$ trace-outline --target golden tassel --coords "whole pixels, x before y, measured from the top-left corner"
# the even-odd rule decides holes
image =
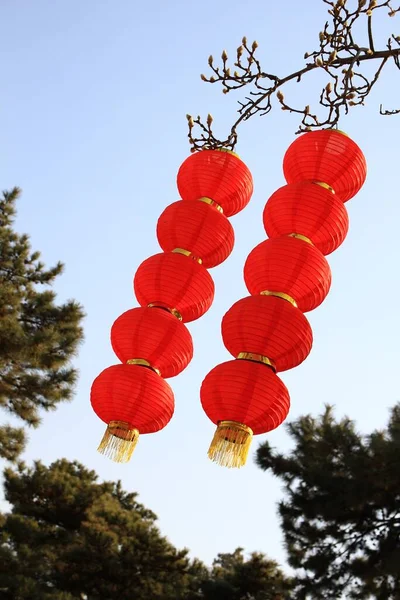
[[[239,468],[245,465],[252,440],[253,432],[251,428],[241,423],[233,421],[220,421],[218,425],[208,452],[208,457],[221,466],[225,466],[229,468]]]
[[[110,421],[98,448],[98,452],[106,456],[115,462],[122,463],[126,463],[130,460],[139,438],[139,432],[136,428],[131,428],[129,424],[121,421]]]

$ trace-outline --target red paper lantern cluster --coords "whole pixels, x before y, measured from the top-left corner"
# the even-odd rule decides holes
[[[111,341],[113,349],[121,363],[105,369],[94,381],[91,391],[91,402],[95,413],[108,425],[98,450],[118,462],[129,461],[140,434],[153,433],[164,428],[172,417],[174,410],[174,395],[165,378],[176,376],[189,364],[193,355],[192,338],[185,324],[202,316],[211,306],[214,296],[214,281],[207,270],[223,262],[231,253],[234,243],[234,231],[227,217],[236,213],[248,204],[253,190],[251,173],[235,153],[222,150],[206,150],[186,158],[179,171],[177,185],[183,199],[167,207],[157,222],[157,238],[163,252],[150,257],[139,266],[134,277],[134,290],[139,306],[124,313],[116,320],[111,329]]]
[[[364,182],[366,175],[365,158],[356,144],[340,131],[325,130],[304,134],[291,144],[284,157],[283,168],[287,184],[275,192],[267,202],[263,215],[265,229],[269,238],[251,250],[244,267],[244,279],[251,296],[236,302],[222,319],[222,338],[227,349],[236,359],[218,365],[205,377],[201,389],[201,400],[204,411],[217,428],[209,450],[209,457],[219,464],[230,467],[240,467],[245,464],[252,436],[267,432],[279,426],[287,416],[290,404],[289,393],[276,373],[299,365],[310,353],[312,345],[312,330],[303,313],[318,307],[328,294],[331,282],[331,272],[324,255],[331,253],[344,241],[348,230],[348,218],[344,202],[355,195]]]

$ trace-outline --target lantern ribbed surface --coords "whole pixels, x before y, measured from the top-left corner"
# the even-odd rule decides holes
[[[141,306],[152,304],[161,305],[178,311],[181,315],[184,322],[190,322],[202,316],[211,306],[214,296],[214,283],[208,271],[201,265],[190,257],[170,252],[172,253],[160,253],[152,256],[141,263],[134,277],[134,290],[138,301]]]
[[[171,419],[174,411],[174,396],[171,388],[165,380],[150,369],[142,366],[121,364],[112,366],[102,371],[92,384],[91,393],[91,403],[94,411],[101,420],[108,424],[112,421],[119,421],[129,424],[132,429],[136,428],[140,434],[153,433],[163,429]]]
[[[225,215],[229,217],[241,211],[249,202],[253,192],[253,181],[250,171],[241,159],[229,152],[217,150],[204,150],[191,154],[182,164],[177,175],[177,184],[180,195],[183,200],[197,200],[202,197],[208,197],[222,207]]]
[[[133,359],[143,359],[149,362],[152,367],[158,369],[162,377],[166,378],[175,376],[185,369],[193,357],[193,348],[192,337],[186,326],[173,315],[165,310],[157,308],[139,307],[128,310],[122,314],[114,323],[111,330],[111,341],[113,349],[119,360],[124,363]]]
[[[218,365],[208,373],[202,384],[200,393],[202,406],[206,414],[213,423],[217,424],[221,421],[232,421],[243,424],[251,428],[254,434],[261,434],[272,430],[279,426],[287,416],[290,405],[290,400],[288,392],[284,384],[271,368],[262,364],[245,360],[232,360]]]
[[[353,197],[361,188],[366,178],[367,170],[365,157],[357,144],[346,135],[336,130],[331,129],[308,132],[298,137],[289,147],[285,154],[283,161],[283,167],[285,179],[289,184],[308,180],[323,182],[329,185],[344,202]]]
[[[340,246],[346,237],[350,225],[346,208],[338,195],[319,185],[308,182],[301,182],[283,186],[273,193],[267,202],[263,214],[263,220],[265,231],[270,238],[297,233],[308,237],[319,250],[325,255],[330,254]]]
[[[257,295],[265,291],[285,293],[296,301],[298,308],[303,312],[311,311],[322,303],[329,291],[331,283],[331,273],[329,265],[321,252],[314,245],[297,238],[284,236],[277,238],[270,238],[261,243],[252,250],[247,259],[244,268],[244,277],[247,288],[250,294]]]
[[[293,368],[302,363],[311,351],[313,339],[311,327],[308,321],[301,311],[285,300],[277,297],[269,296],[251,296],[242,299],[235,303],[224,316],[222,322],[222,337],[226,348],[235,358],[242,352],[265,356],[273,361],[275,367],[278,372]]]
[[[159,218],[157,225],[157,238],[162,249],[166,252],[179,248],[186,249],[196,256],[202,259],[202,263],[205,268],[212,268],[223,262],[232,252],[234,244],[234,233],[233,228],[226,216],[218,211],[216,207],[201,201],[193,201],[187,202],[177,201],[166,208]]]

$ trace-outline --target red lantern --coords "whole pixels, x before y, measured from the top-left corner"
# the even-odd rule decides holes
[[[185,325],[169,312],[158,308],[138,307],[124,312],[114,323],[111,330],[111,341],[113,349],[119,360],[124,363],[137,359],[141,359],[159,372],[162,377],[166,378],[175,376],[185,369],[193,357],[193,347],[191,335]]]
[[[318,131],[301,136],[289,148],[284,159],[284,172],[288,184],[273,194],[267,203],[264,212],[264,226],[270,238],[255,247],[248,257],[244,269],[245,283],[252,297],[242,299],[232,306],[222,320],[222,335],[225,346],[238,360],[219,365],[205,377],[201,390],[202,405],[207,415],[218,427],[209,450],[209,457],[223,466],[241,467],[245,462],[252,434],[266,432],[278,426],[286,417],[289,407],[289,394],[274,372],[289,369],[301,363],[309,353],[312,343],[312,332],[307,320],[302,313],[316,308],[324,299],[329,291],[331,280],[330,268],[324,256],[335,250],[344,241],[348,228],[348,216],[343,204],[359,190],[366,177],[365,160],[359,148],[339,131]]]
[[[214,205],[201,201],[184,202],[177,201],[166,208],[159,218],[157,226],[157,235],[158,241],[163,251],[168,252],[178,248],[187,249],[194,256],[201,258],[203,266],[208,269],[222,263],[232,252],[234,244],[234,232],[232,226],[226,217]]]
[[[179,170],[177,178],[177,184],[182,200],[197,200],[203,197],[211,199],[221,207],[227,217],[234,215],[243,209],[249,202],[253,192],[253,183],[250,171],[237,155],[225,150],[202,150],[191,155],[184,161]]]
[[[191,156],[182,165],[178,174],[178,185],[184,201],[178,201],[167,207],[158,220],[157,235],[161,248],[166,252],[152,256],[141,263],[134,277],[134,292],[141,307],[127,311],[116,320],[111,331],[112,346],[119,359],[127,364],[104,370],[93,384],[91,398],[95,412],[108,423],[108,428],[98,450],[118,461],[128,461],[131,455],[139,434],[156,431],[166,425],[173,413],[173,397],[171,389],[161,377],[174,377],[187,366],[193,355],[193,346],[190,334],[183,323],[197,319],[209,309],[214,297],[214,282],[206,269],[222,263],[232,251],[234,242],[233,228],[223,213],[224,207],[228,215],[234,214],[246,206],[252,194],[252,177],[244,163],[231,151],[213,150]]]
[[[91,390],[91,401],[92,407],[97,416],[107,424],[107,429],[99,447],[99,452],[106,454],[116,462],[128,462],[137,443],[140,434],[154,433],[164,428],[172,417],[174,410],[174,396],[169,384],[151,369],[143,366],[133,365],[115,365],[106,369],[94,380]]]
[[[348,232],[349,222],[347,211],[341,199],[324,187],[308,182],[300,182],[281,187],[270,197],[265,206],[263,217],[265,231],[269,237],[275,237],[297,233],[307,237],[324,255],[328,255],[339,247],[344,240]]]
[[[235,303],[224,316],[222,322],[222,337],[226,348],[236,358],[246,355],[250,358],[254,355],[260,360],[268,361],[278,372],[293,368],[302,363],[311,351],[313,337],[309,322],[300,310],[283,299],[271,296],[251,296],[242,299]]]
[[[246,261],[244,269],[244,277],[247,288],[252,295],[262,294],[279,296],[284,297],[293,303],[303,312],[311,311],[321,304],[329,291],[331,283],[331,271],[326,259],[318,249],[310,243],[295,237],[283,236],[283,237],[267,239],[252,250]]]
[[[323,182],[332,188],[342,201],[346,201],[353,197],[361,188],[366,178],[367,169],[364,155],[355,142],[342,132],[332,129],[308,132],[298,137],[289,147],[284,157],[283,164],[284,175],[288,184],[304,181],[310,181]]]
[[[164,307],[181,317],[184,322],[189,322],[201,317],[210,307],[214,297],[214,283],[208,271],[200,264],[189,256],[178,253],[160,253],[148,258],[139,266],[134,279],[134,288],[137,300],[141,306],[147,306],[151,304],[160,307]]]
[[[202,384],[200,393],[203,409],[212,422],[218,426],[209,451],[209,457],[223,466],[234,467],[239,467],[245,464],[246,459],[253,435],[265,433],[274,429],[280,425],[287,416],[290,405],[290,400],[288,392],[285,386],[271,368],[263,364],[246,360],[233,360],[218,365],[207,375]]]

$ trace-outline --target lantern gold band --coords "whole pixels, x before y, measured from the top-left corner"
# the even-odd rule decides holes
[[[301,234],[296,233],[292,233],[287,235],[290,237],[291,237],[299,239],[308,243],[312,245],[314,245],[311,239]]]
[[[253,432],[251,428],[242,423],[237,422],[235,421],[226,420],[222,421],[219,421],[217,425],[219,426],[217,427],[230,427],[243,431],[252,435],[254,433]]]
[[[182,254],[183,255],[191,258],[200,264],[202,264],[202,259],[198,257],[196,257],[189,251],[185,249],[180,248],[176,248],[171,251],[174,253]]]
[[[266,356],[259,354],[247,352],[240,352],[237,357],[237,359],[242,360],[247,360],[264,364],[270,367],[276,372],[276,368],[274,362]]]
[[[281,298],[289,302],[295,307],[297,308],[297,304],[294,298],[283,292],[265,290],[261,292],[260,291],[260,295],[271,296]]]
[[[208,197],[202,197],[197,199],[202,202],[203,202],[212,206],[222,214],[223,214],[223,208],[216,202],[210,198]]]
[[[109,422],[108,427],[111,433],[117,437],[128,440],[132,438],[135,435],[139,435],[139,430],[135,428],[132,428],[130,424],[123,421],[113,420]]]
[[[126,361],[126,364],[130,365],[134,365],[143,366],[152,370],[158,375],[160,376],[161,374],[159,370],[151,365],[148,361],[144,359],[137,358],[135,359],[130,359]]]
[[[181,314],[177,309],[169,307],[160,303],[151,303],[146,306],[149,308],[156,308],[167,311],[177,318],[178,320],[182,321],[183,319],[182,315]]]
[[[319,186],[324,188],[328,190],[333,194],[335,194],[335,192],[333,188],[328,184],[324,182],[316,181],[312,181],[313,184],[319,185]]]

